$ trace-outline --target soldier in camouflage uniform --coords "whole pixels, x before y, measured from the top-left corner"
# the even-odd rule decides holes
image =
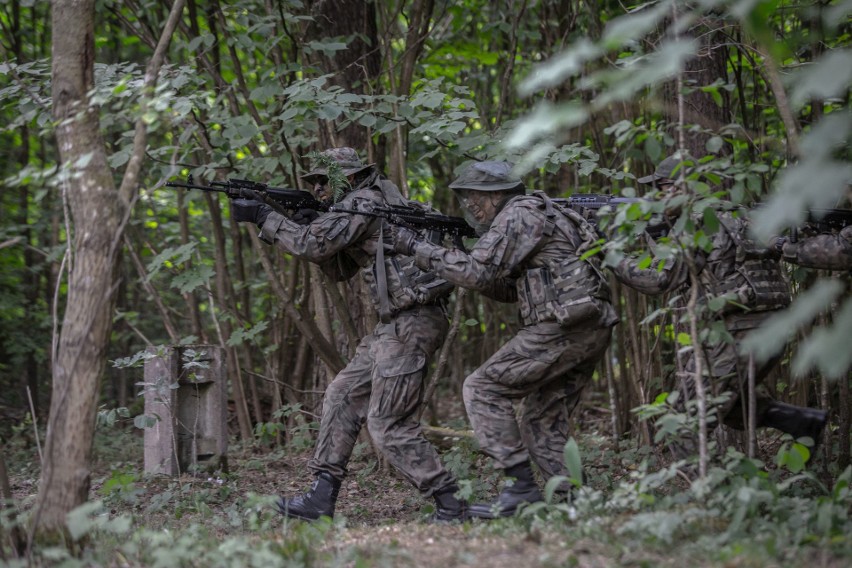
[[[845,227],[837,233],[826,233],[800,239],[793,241],[786,237],[776,237],[773,243],[775,248],[781,253],[784,260],[797,265],[810,268],[837,271],[852,270],[852,225]]]
[[[471,252],[447,249],[428,242],[404,227],[394,227],[393,246],[403,254],[413,254],[420,269],[431,270],[453,284],[479,291],[503,301],[518,301],[522,329],[464,381],[463,394],[466,409],[481,449],[515,482],[505,485],[495,503],[470,505],[468,513],[471,517],[488,518],[513,515],[520,504],[542,500],[532,473],[531,458],[546,478],[567,473],[563,455],[568,436],[569,417],[607,347],[617,317],[609,300],[609,290],[596,259],[580,260],[597,238],[583,217],[554,203],[541,191],[526,196],[523,183],[511,175],[511,163],[491,161],[471,164],[451,185],[474,226],[484,232]],[[520,415],[517,420],[513,403],[521,401]]]
[[[737,352],[737,346],[750,331],[762,325],[767,318],[790,303],[790,294],[775,252],[748,238],[748,220],[743,212],[716,212],[721,226],[711,235],[712,245],[709,254],[697,248],[695,262],[700,275],[698,285],[703,305],[715,297],[723,296],[728,300],[719,316],[732,338],[732,342],[721,340],[703,345],[709,370],[705,371],[714,381],[716,392],[731,392],[731,398],[717,410],[725,425],[739,429],[744,428],[744,408],[739,395],[746,391],[748,383],[749,356]],[[790,405],[776,401],[763,392],[757,392],[757,426],[776,428],[797,438],[810,437],[816,445],[826,421],[826,411]],[[640,269],[633,258],[625,258],[614,270],[617,278],[625,284],[647,294],[658,294],[677,289],[689,283],[689,272],[683,258],[679,258],[658,271],[654,261],[651,268]],[[664,159],[652,175],[639,179],[639,183],[649,183],[668,192],[675,187],[680,168],[688,168],[690,161],[676,155]],[[680,405],[695,397],[695,354],[693,350],[686,363]],[[755,381],[758,385],[779,361],[780,355],[755,367]]]
[[[439,455],[423,434],[416,414],[423,400],[424,380],[431,358],[449,329],[443,303],[454,286],[415,267],[411,258],[384,254],[381,237],[385,222],[378,217],[331,212],[321,214],[308,210],[299,211],[290,219],[253,200],[235,200],[232,205],[235,220],[258,223],[263,241],[273,243],[294,256],[318,263],[326,274],[339,281],[353,276],[359,268],[368,282],[381,322],[360,342],[351,361],[328,386],[325,393],[319,434],[313,458],[307,465],[317,479],[306,494],[278,500],[278,509],[286,516],[310,520],[333,515],[338,492],[362,424],[366,422],[373,441],[389,462],[425,496],[436,500],[436,521],[463,520],[466,505],[456,498],[457,483],[440,462]],[[322,153],[326,161],[331,157],[350,184],[336,205],[346,209],[369,212],[376,207],[410,204],[393,184],[370,165],[363,164],[352,148],[333,148]],[[321,165],[304,175],[321,201],[333,202],[333,190],[328,184],[328,167]]]

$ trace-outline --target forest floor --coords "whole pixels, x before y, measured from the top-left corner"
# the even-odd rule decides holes
[[[286,559],[284,566],[409,566],[435,568],[461,566],[505,568],[564,566],[594,567],[615,566],[799,566],[806,557],[813,566],[848,566],[849,558],[819,547],[768,553],[765,545],[742,544],[698,557],[688,541],[624,537],[619,529],[630,517],[590,519],[574,524],[568,515],[540,515],[489,522],[474,521],[459,525],[430,524],[431,504],[394,471],[378,462],[367,441],[359,443],[341,490],[334,522],[313,524],[283,519],[271,509],[271,496],[301,494],[312,482],[306,466],[311,453],[309,439],[295,441],[290,450],[238,446],[229,451],[227,473],[219,471],[174,477],[143,475],[143,432],[132,427],[100,432],[96,441],[91,499],[101,499],[107,508],[101,515],[131,517],[133,526],[176,535],[194,525],[202,530],[192,534],[196,544],[182,544],[176,539],[157,553],[128,547],[125,541],[94,536],[95,545],[82,566],[264,566],[261,550],[271,548]],[[462,443],[443,451],[444,461],[463,476],[476,478],[475,498],[493,498],[500,481],[485,459]],[[7,458],[14,493],[22,511],[32,505],[38,479],[36,448],[17,445]],[[613,485],[613,474],[627,476],[635,467],[600,450],[584,465],[594,485],[599,471],[602,485]],[[601,445],[601,440],[581,439],[581,444]],[[234,553],[234,542],[242,542],[243,551]],[[217,554],[223,555],[214,563],[210,559]],[[36,565],[51,565],[43,559]]]

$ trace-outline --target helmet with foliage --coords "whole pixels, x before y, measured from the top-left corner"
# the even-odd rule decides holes
[[[339,147],[325,150],[321,152],[310,155],[312,159],[313,165],[312,169],[301,177],[309,183],[314,184],[321,178],[330,178],[329,170],[336,170],[345,176],[356,174],[374,166],[374,164],[364,164],[354,149],[349,147]]]

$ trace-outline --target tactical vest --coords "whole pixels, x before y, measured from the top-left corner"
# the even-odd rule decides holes
[[[419,305],[442,305],[442,301],[446,299],[455,287],[447,281],[437,277],[433,272],[424,272],[415,265],[413,257],[405,256],[386,256],[384,262],[389,315],[394,316],[400,312]],[[369,269],[362,271],[363,277],[369,288],[374,307],[381,313],[380,293],[376,273],[379,269],[375,265]]]
[[[723,214],[719,218],[721,222],[721,229],[729,235],[735,246],[735,269],[721,280],[713,278],[706,279],[711,291],[717,296],[724,296],[729,299],[722,313],[731,313],[741,311],[763,311],[783,308],[789,305],[791,300],[790,293],[779,262],[768,248],[748,237],[747,231],[748,225],[744,219]],[[702,274],[710,274],[706,269]]]
[[[603,315],[601,302],[608,303],[610,299],[610,291],[606,280],[600,270],[600,262],[594,255],[584,259],[580,258],[596,244],[597,236],[586,220],[574,210],[562,207],[552,201],[542,192],[537,191],[532,194],[543,202],[546,218],[543,237],[536,248],[528,254],[527,261],[533,261],[538,253],[558,230],[570,242],[572,233],[578,233],[582,242],[574,251],[559,257],[549,257],[542,266],[529,267],[517,281],[517,289],[521,321],[525,325],[549,321],[555,321],[566,327]]]
[[[414,257],[393,255],[387,257],[384,252],[382,235],[384,228],[384,220],[378,236],[375,261],[372,266],[362,272],[365,281],[369,287],[371,298],[382,322],[387,323],[399,312],[421,305],[439,305],[443,307],[444,302],[454,288],[452,284],[436,276],[434,272],[426,272],[416,266]],[[399,192],[395,185],[386,180],[378,179],[372,187],[380,191],[386,204],[422,207],[418,202],[406,200]]]

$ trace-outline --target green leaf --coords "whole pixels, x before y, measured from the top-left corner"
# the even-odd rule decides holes
[[[714,312],[721,312],[728,302],[727,298],[724,296],[718,296],[709,300],[707,304],[709,309]]]
[[[533,113],[527,117],[520,120],[506,141],[506,145],[509,149],[529,146],[534,141],[559,131],[581,124],[588,118],[589,114],[585,107],[578,103],[567,103],[557,106],[547,102],[542,102],[537,105]]]
[[[159,271],[163,267],[167,265],[182,264],[191,258],[197,244],[196,242],[190,242],[178,247],[168,247],[150,261],[147,266],[148,274],[146,278],[146,282],[151,280]]]
[[[608,49],[616,49],[628,43],[643,37],[655,30],[660,23],[669,15],[670,7],[667,2],[661,2],[649,8],[647,6],[630,14],[618,17],[607,23],[601,43]]]
[[[187,294],[202,286],[205,286],[215,274],[215,270],[212,266],[202,265],[194,265],[192,269],[183,272],[172,279],[171,287],[178,288],[181,294]]]
[[[88,153],[84,154],[77,159],[74,164],[74,169],[82,169],[86,168],[91,161],[94,155],[91,151]]]
[[[240,345],[245,342],[252,342],[258,334],[264,331],[268,328],[269,323],[267,320],[263,320],[246,330],[241,329],[235,330],[227,341],[227,345],[232,347]]]
[[[836,112],[826,116],[801,139],[801,159],[794,165],[787,168],[780,176],[776,191],[770,198],[764,207],[757,208],[752,215],[752,229],[757,240],[766,241],[771,237],[780,234],[787,228],[801,225],[805,221],[809,209],[832,208],[846,193],[849,181],[852,177],[852,163],[835,159],[833,154],[836,149],[845,145],[852,132],[852,116],[845,112]]]
[[[570,475],[570,482],[577,487],[582,486],[583,480],[583,471],[578,444],[572,436],[565,444],[564,453],[564,457],[567,468]]]
[[[544,499],[546,503],[553,503],[553,498],[556,491],[560,485],[569,481],[567,477],[558,475],[552,477],[546,482],[544,490]]]
[[[767,319],[761,327],[751,332],[745,337],[740,346],[740,352],[744,354],[752,353],[759,362],[766,361],[782,350],[795,332],[812,322],[816,316],[829,308],[844,291],[844,285],[840,281],[832,279],[821,279],[808,289],[800,293],[790,307],[774,314]]]
[[[322,52],[333,57],[337,51],[345,50],[348,45],[344,42],[323,42],[313,41],[307,43],[303,46],[306,52],[310,53],[315,52]]]
[[[798,70],[793,76],[794,85],[790,93],[791,103],[797,108],[804,106],[810,99],[828,99],[845,96],[852,81],[852,50],[846,49],[836,49],[828,52],[816,60]]]
[[[158,421],[157,417],[149,415],[141,414],[134,417],[134,426],[139,429],[145,429],[150,428],[156,425]]]
[[[96,526],[94,517],[103,510],[103,505],[101,501],[89,501],[70,511],[66,516],[66,526],[72,539],[76,542],[88,533]]]
[[[716,154],[721,150],[724,144],[724,139],[719,136],[714,136],[709,138],[705,145],[705,147],[709,153]]]
[[[582,71],[586,63],[602,55],[604,51],[586,38],[582,38],[573,44],[571,48],[553,57],[546,62],[534,68],[530,76],[523,80],[519,88],[519,95],[527,96],[537,91],[557,86],[567,79],[577,75]]]
[[[471,327],[478,326],[479,322],[475,319],[470,318],[472,319],[467,319],[464,323],[465,326]]]
[[[806,459],[805,454],[808,449],[800,444],[794,444],[790,445],[785,444],[779,449],[778,456],[778,465],[786,467],[793,473],[800,473],[804,468]]]
[[[364,114],[358,118],[358,124],[365,127],[371,127],[375,125],[377,121],[377,119],[374,115],[370,114]]]
[[[692,346],[692,341],[691,336],[687,333],[683,332],[677,333],[677,343],[682,346]]]
[[[703,227],[707,234],[714,234],[718,231],[719,227],[719,222],[714,210],[710,207],[706,207],[703,212],[702,216],[703,220]]]
[[[828,327],[815,329],[811,334],[802,344],[793,362],[793,371],[798,376],[805,375],[811,368],[815,368],[827,377],[834,379],[842,379],[852,366],[852,351],[849,347],[849,339],[852,335],[852,298],[847,298],[839,310],[834,310],[834,316],[832,324]]]

